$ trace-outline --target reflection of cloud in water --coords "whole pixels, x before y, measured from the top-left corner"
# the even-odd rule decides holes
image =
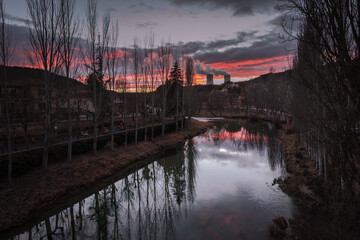
[[[267,161],[267,155],[260,155],[259,152],[250,150],[246,151],[239,151],[230,141],[226,140],[220,147],[216,147],[213,143],[209,142],[202,142],[198,148],[199,154],[200,156],[198,157],[199,161],[206,160],[211,160],[220,162],[223,161],[235,161],[239,167],[257,167],[259,162]]]
[[[275,137],[275,131],[277,130],[267,125],[260,125],[241,127],[232,125],[229,129],[231,129],[231,132],[226,130],[226,128],[216,127],[210,130],[204,134],[195,138],[201,157],[199,160],[204,159],[209,159],[217,161],[236,161],[239,168],[240,167],[253,167],[251,168],[262,167],[265,165],[269,165],[272,170],[282,169],[283,164],[283,160],[281,152],[280,142]]]
[[[241,128],[237,125],[230,125],[229,132],[220,126],[200,136],[186,142],[184,148],[171,154],[159,158],[145,167],[135,168],[125,174],[117,181],[55,215],[48,218],[48,224],[42,222],[31,228],[31,232],[24,232],[18,239],[27,239],[30,234],[34,240],[50,234],[56,240],[60,235],[67,240],[75,236],[79,239],[118,239],[122,238],[131,239],[211,239],[215,238],[230,239],[266,239],[268,226],[273,218],[280,215],[289,216],[292,207],[291,202],[287,196],[270,185],[273,179],[281,174],[281,150],[272,129],[263,124],[257,124]]]
[[[196,146],[198,153],[198,161],[200,170],[199,175],[199,190],[197,191],[199,200],[212,199],[221,196],[225,193],[240,191],[247,195],[251,196],[259,201],[267,202],[269,194],[269,187],[274,178],[280,175],[282,169],[280,160],[276,158],[270,160],[269,156],[278,156],[279,154],[268,155],[281,149],[273,146],[278,144],[274,138],[269,138],[259,134],[252,134],[243,128],[238,131],[230,133],[223,129],[210,130],[205,134],[195,138]],[[217,139],[221,139],[221,143],[216,142]],[[233,135],[233,138],[228,137]]]

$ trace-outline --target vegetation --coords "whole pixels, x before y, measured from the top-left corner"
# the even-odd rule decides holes
[[[171,43],[164,43],[159,47],[154,46],[154,35],[144,40],[144,47],[140,46],[139,42],[136,38],[130,52],[120,49],[117,45],[119,36],[117,24],[112,20],[109,12],[102,17],[102,29],[99,28],[98,4],[97,0],[88,0],[85,11],[86,41],[81,40],[79,20],[74,15],[75,0],[26,0],[30,19],[29,23],[30,33],[29,45],[33,54],[29,55],[29,61],[42,70],[33,70],[8,67],[12,47],[11,30],[5,22],[5,10],[3,0],[0,5],[1,25],[1,71],[6,81],[3,87],[5,95],[4,101],[8,113],[0,119],[6,123],[0,130],[7,130],[7,139],[1,137],[2,152],[8,156],[8,180],[12,181],[12,154],[19,150],[30,150],[35,147],[43,147],[42,162],[43,169],[47,169],[49,159],[48,154],[50,145],[67,141],[67,160],[71,162],[73,151],[73,140],[92,137],[94,155],[98,150],[98,138],[104,134],[111,136],[111,149],[113,149],[117,131],[125,130],[126,134],[124,141],[128,142],[127,131],[135,129],[135,143],[139,142],[138,133],[142,128],[146,130],[151,118],[151,138],[154,138],[154,127],[161,118],[163,136],[169,121],[176,120],[176,130],[180,129],[177,119],[184,119],[185,112],[181,99],[184,99],[182,92],[183,87],[181,65],[183,58],[173,59]],[[17,76],[22,78],[32,76],[30,81],[22,86]],[[29,98],[32,103],[23,104],[21,97]],[[11,71],[12,86],[8,85],[8,71]],[[20,133],[16,125],[21,122],[24,133]],[[10,111],[10,93],[12,98],[13,111]],[[73,78],[83,79],[84,84],[77,82]],[[162,84],[161,92],[154,90]],[[174,70],[170,73],[170,68],[174,63]],[[145,131],[144,140],[149,135]],[[88,122],[92,121],[92,130]],[[63,122],[68,124],[64,129]],[[3,147],[6,142],[8,147]]]
[[[161,134],[165,136],[166,124],[175,119],[176,130],[180,130],[179,119],[183,130],[185,116],[201,115],[222,116],[226,114],[260,114],[277,122],[291,122],[296,130],[291,129],[287,134],[299,132],[301,143],[315,163],[318,171],[327,187],[328,205],[351,210],[344,213],[337,212],[336,217],[344,217],[358,223],[360,214],[360,86],[359,82],[360,70],[360,4],[358,0],[282,0],[277,8],[283,12],[283,28],[286,34],[284,39],[297,40],[298,46],[292,69],[281,73],[270,73],[246,82],[225,84],[218,86],[194,86],[194,59],[189,56],[177,56],[171,43],[165,42],[155,47],[153,34],[146,38],[142,47],[137,37],[130,48],[118,48],[119,35],[117,22],[113,21],[107,12],[100,21],[97,10],[98,0],[87,0],[86,11],[86,36],[79,35],[79,21],[74,15],[75,0],[26,0],[29,16],[29,45],[32,52],[28,59],[41,70],[8,68],[14,46],[10,26],[6,24],[4,1],[0,0],[0,58],[2,83],[0,92],[5,106],[1,119],[2,131],[1,141],[6,158],[7,177],[11,184],[14,173],[18,175],[18,166],[30,167],[28,158],[15,153],[20,145],[32,153],[27,156],[36,158],[34,165],[38,165],[40,155],[43,169],[47,169],[50,156],[53,152],[51,144],[67,142],[67,154],[60,154],[71,163],[74,139],[91,138],[93,154],[105,144],[104,138],[110,138],[112,151],[115,143],[127,145],[130,140],[137,143],[141,137],[153,139],[159,130],[155,125],[161,123]],[[17,94],[26,99],[33,99],[35,103],[24,106],[20,115],[17,104],[9,99]],[[33,88],[9,80],[16,75],[24,78],[31,71],[36,77],[27,76]],[[298,150],[294,155],[298,164],[303,164],[304,154]],[[42,149],[34,154],[29,145]],[[313,172],[305,169],[304,174],[309,177]],[[75,78],[84,80],[85,85],[73,80]],[[360,231],[356,225],[351,231]],[[81,36],[88,40],[80,42]],[[24,73],[11,73],[17,70]],[[82,56],[81,61],[75,56]],[[58,127],[65,122],[66,126]],[[13,170],[13,163],[17,164]]]

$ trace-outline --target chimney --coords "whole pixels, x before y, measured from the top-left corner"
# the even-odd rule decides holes
[[[230,83],[231,79],[231,76],[229,75],[224,75],[224,83]]]
[[[207,85],[213,85],[214,84],[213,81],[213,74],[208,74],[207,77]]]

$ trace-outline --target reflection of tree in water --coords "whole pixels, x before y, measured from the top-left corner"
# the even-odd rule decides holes
[[[188,212],[192,210],[196,195],[197,163],[198,154],[195,139],[186,141],[185,147],[170,156],[164,157],[140,169],[133,170],[125,177],[81,201],[38,224],[22,235],[22,239],[39,239],[43,238],[54,239],[95,239],[172,239],[176,237],[176,228],[177,222],[186,217]],[[270,125],[263,123],[255,124],[247,123],[228,126],[218,126],[204,135],[205,140],[220,146],[227,139],[242,152],[254,149],[268,154],[271,167],[275,169],[281,162],[281,147],[276,138],[276,129]]]
[[[111,210],[111,203],[110,199],[111,195],[108,194],[110,189],[106,188],[101,191],[97,192],[94,194],[93,203],[91,207],[90,208],[90,219],[97,222],[97,238],[100,239],[107,239],[108,237],[108,217],[111,213],[110,208]]]
[[[196,175],[197,165],[196,160],[197,154],[194,139],[187,141],[184,148],[178,151],[175,155],[167,156],[140,169],[135,170],[120,180],[104,188],[85,199],[79,202],[38,224],[21,236],[24,239],[40,239],[44,238],[53,239],[165,239],[175,239],[177,222],[184,218],[192,208],[196,195]]]
[[[274,125],[266,122],[252,123],[248,121],[242,124],[234,123],[228,123],[221,125],[218,122],[217,126],[210,130],[205,136],[204,140],[212,141],[215,145],[219,147],[226,141],[230,141],[239,151],[246,152],[250,150],[252,151],[256,151],[263,155],[267,153],[271,169],[275,171],[278,167],[283,169],[284,163],[284,158],[282,154],[280,141],[277,140],[277,130]]]
[[[194,203],[196,195],[196,189],[195,187],[197,175],[196,176],[197,164],[196,160],[198,154],[195,145],[195,141],[194,139],[190,139],[186,142],[185,147],[186,154],[187,160],[187,189],[188,199],[191,205]]]

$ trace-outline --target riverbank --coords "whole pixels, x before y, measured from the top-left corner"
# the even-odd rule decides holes
[[[153,141],[141,142],[136,145],[132,144],[127,147],[121,146],[116,148],[112,151],[107,148],[101,150],[95,155],[90,153],[74,156],[72,163],[60,162],[50,165],[48,170],[35,169],[22,176],[15,178],[11,186],[5,181],[0,184],[0,233],[8,229],[26,223],[40,212],[49,210],[57,200],[77,195],[100,180],[108,178],[118,171],[135,162],[143,160],[168,148],[172,148],[205,131],[212,123],[193,121],[191,128],[175,133],[171,133],[167,134],[163,137],[156,137]]]
[[[315,164],[300,141],[299,136],[291,124],[282,124],[279,139],[282,141],[287,173],[287,178],[279,178],[274,180],[274,184],[278,184],[281,190],[285,193],[290,196],[299,208],[294,215],[292,219],[286,219],[281,216],[273,220],[273,224],[270,228],[270,233],[273,239],[348,239],[359,239],[354,232],[357,223],[352,222],[350,216],[352,215],[351,211],[357,211],[348,208],[342,204],[331,189],[331,186],[325,182],[325,176],[319,174]],[[286,230],[291,229],[291,231]]]
[[[327,193],[327,186],[324,180],[324,176],[319,174],[315,163],[310,157],[306,150],[299,140],[299,136],[292,124],[276,121],[275,122],[270,119],[265,119],[257,114],[252,114],[251,116],[235,114],[224,114],[225,118],[220,121],[225,122],[234,122],[241,123],[248,121],[266,121],[273,122],[279,130],[278,138],[282,143],[282,150],[284,157],[284,162],[287,174],[285,178],[281,177],[274,180],[273,185],[277,184],[282,191],[292,198],[298,207],[298,211],[294,214],[293,218],[287,219],[282,216],[279,216],[273,220],[273,225],[270,227],[269,232],[272,239],[282,240],[285,239],[335,239],[333,232],[326,229],[330,224],[326,218],[330,215],[329,210],[330,206],[325,196]]]
[[[309,209],[319,207],[322,205],[323,200],[320,195],[323,191],[324,183],[323,176],[319,176],[318,171],[316,168],[315,162],[311,159],[306,150],[299,141],[299,137],[292,125],[288,124],[282,124],[279,138],[283,144],[283,153],[285,157],[286,170],[288,175],[285,179],[280,178],[275,181],[283,191],[292,197],[297,204]]]

